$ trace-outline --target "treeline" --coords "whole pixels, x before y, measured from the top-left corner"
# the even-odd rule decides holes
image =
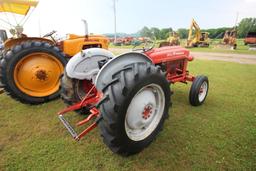
[[[159,40],[167,39],[169,37],[169,33],[173,31],[174,31],[171,27],[170,28],[166,28],[160,29],[155,27],[149,28],[145,26],[139,32],[140,35],[144,37],[154,37]],[[256,32],[256,18],[243,18],[239,24],[238,23],[237,30],[238,38],[244,38],[247,34],[248,32],[252,31]],[[218,39],[222,38],[226,30],[231,29],[233,28],[225,27],[220,27],[222,28],[206,29],[201,29],[201,32],[209,32],[209,37],[212,39]],[[181,39],[185,39],[188,37],[188,33],[189,29],[183,28],[179,28],[181,29],[175,30],[179,35]]]

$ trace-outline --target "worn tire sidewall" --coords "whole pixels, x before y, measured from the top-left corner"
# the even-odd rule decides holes
[[[53,55],[54,57],[60,61],[63,65],[64,68],[67,62],[59,53],[62,53],[54,50],[52,49],[55,48],[56,47],[51,48],[51,49],[43,46],[43,42],[41,46],[24,48],[22,47],[21,47],[20,51],[16,52],[10,52],[13,53],[15,57],[10,57],[7,62],[6,65],[6,69],[7,73],[6,74],[12,79],[8,79],[8,84],[15,94],[21,98],[24,98],[25,101],[35,101],[35,103],[40,103],[48,100],[49,99],[53,99],[58,97],[59,93],[59,91],[56,92],[47,96],[41,97],[37,97],[31,96],[25,93],[19,89],[16,85],[14,78],[14,70],[19,61],[21,60],[28,55],[34,53],[41,52]],[[23,46],[21,45],[16,45],[18,46]]]
[[[160,76],[156,74],[152,75],[149,76],[151,77],[146,77],[138,82],[131,90],[131,91],[127,93],[129,94],[128,98],[125,99],[120,107],[119,115],[118,120],[118,125],[116,129],[120,131],[118,136],[120,140],[127,144],[127,147],[131,146],[140,149],[145,147],[151,143],[153,139],[154,139],[161,129],[166,118],[168,114],[170,102],[170,89],[169,84],[163,76]],[[139,141],[134,141],[129,138],[126,133],[125,128],[125,121],[126,113],[130,103],[139,90],[144,87],[148,85],[153,83],[159,85],[162,89],[164,93],[165,97],[165,101],[164,112],[161,119],[158,124],[154,131],[147,137],[143,140]]]
[[[209,82],[207,77],[205,76],[198,76],[197,78],[196,76],[196,80],[193,83],[191,87],[190,93],[190,96],[193,96],[189,98],[193,98],[190,100],[196,101],[196,106],[198,106],[202,104],[203,104],[207,97],[209,89]],[[207,91],[204,99],[202,99],[204,100],[200,102],[199,99],[199,95],[198,97],[200,89],[200,88],[204,81],[205,82],[207,83]]]

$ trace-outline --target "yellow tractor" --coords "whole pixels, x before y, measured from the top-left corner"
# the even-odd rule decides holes
[[[178,33],[174,31],[171,33],[170,32],[169,38],[167,40],[170,44],[172,46],[180,45],[180,38]]]
[[[108,47],[109,41],[107,37],[98,35],[88,35],[88,30],[86,21],[85,20],[86,35],[80,36],[73,34],[69,34],[67,39],[62,41],[56,41],[53,37],[55,31],[49,33],[42,37],[29,37],[23,33],[23,25],[11,26],[10,33],[12,34],[12,38],[5,40],[4,47],[1,52],[0,71],[0,80],[2,88],[13,98],[23,103],[34,104],[42,103],[56,98],[59,96],[60,86],[59,78],[62,74],[65,66],[69,58],[73,56],[82,50],[89,48],[95,47],[107,49]],[[6,12],[11,13],[14,15],[18,14],[26,17],[30,9],[36,7],[39,1],[31,0],[0,0],[0,12]]]
[[[209,33],[207,32],[201,32],[199,25],[198,25],[194,19],[192,19],[192,20],[189,31],[188,36],[186,47],[209,47],[209,41],[210,41],[209,37]]]
[[[169,38],[168,36],[167,41],[161,42],[159,46],[159,47],[170,46],[175,46],[180,45],[180,38],[178,33],[174,31],[169,33]]]

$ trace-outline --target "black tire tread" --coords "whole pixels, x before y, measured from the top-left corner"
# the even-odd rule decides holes
[[[7,50],[3,53],[3,57],[1,61],[0,62],[0,79],[7,94],[8,95],[12,97],[12,98],[25,104],[38,104],[50,101],[59,97],[60,91],[58,91],[53,94],[43,97],[36,97],[30,96],[20,91],[15,85],[14,81],[12,77],[10,79],[10,72],[13,72],[15,63],[15,60],[19,60],[22,59],[22,56],[18,54],[20,53],[24,50],[28,51],[30,50],[39,51],[44,50],[42,51],[47,52],[53,54],[65,67],[67,60],[64,53],[57,47],[49,44],[49,43],[41,41],[25,41],[15,45],[11,48]]]
[[[136,63],[126,66],[122,69],[117,71],[113,75],[112,80],[109,82],[112,84],[106,84],[104,88],[103,87],[105,97],[104,100],[99,103],[98,106],[101,112],[102,118],[99,123],[101,134],[103,138],[103,142],[114,152],[124,156],[134,154],[140,151],[146,147],[150,144],[150,142],[144,143],[143,147],[129,148],[129,144],[125,144],[117,135],[117,127],[120,121],[120,111],[123,110],[121,106],[124,100],[130,95],[132,87],[134,87],[138,82],[140,80],[147,78],[151,75],[158,75],[160,74],[166,83],[168,87],[167,96],[171,97],[170,96],[170,92],[169,83],[165,80],[165,75],[160,69],[153,65],[147,63],[143,63],[139,62],[141,63]],[[133,73],[133,80],[128,85],[126,75],[127,72]],[[120,92],[115,92],[113,89],[114,86],[120,86]],[[168,110],[164,112],[163,120],[168,117]],[[159,131],[161,130],[163,125],[160,125]],[[170,101],[168,105],[172,103],[170,103]]]
[[[198,99],[198,94],[201,84],[205,81],[207,81],[208,86],[208,90],[209,90],[209,82],[207,77],[202,75],[198,76],[197,76],[193,82],[190,89],[189,96],[189,101],[192,106],[197,106],[201,105],[204,101],[203,101],[200,103]],[[206,93],[206,96],[204,100],[206,99],[207,95]],[[208,91],[206,92],[208,93]]]

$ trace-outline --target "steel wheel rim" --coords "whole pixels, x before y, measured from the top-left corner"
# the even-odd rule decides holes
[[[201,102],[205,99],[208,89],[208,85],[206,81],[204,81],[200,87],[198,96],[199,102]]]
[[[36,97],[41,97],[48,96],[58,91],[60,86],[59,77],[63,72],[64,68],[62,63],[52,55],[47,53],[41,52],[36,52],[27,55],[20,60],[15,66],[13,76],[14,74],[14,80],[17,87],[24,93],[31,96]]]
[[[136,141],[140,141],[145,139],[146,138],[155,130],[159,123],[164,113],[165,101],[165,97],[164,93],[162,89],[159,85],[155,84],[151,84],[145,86],[138,91],[131,101],[128,107],[125,118],[125,130],[127,135],[131,140]]]
[[[76,93],[79,99],[82,100],[83,100],[83,99],[91,89],[93,86],[93,84],[88,80],[80,80],[77,82],[76,89]]]

